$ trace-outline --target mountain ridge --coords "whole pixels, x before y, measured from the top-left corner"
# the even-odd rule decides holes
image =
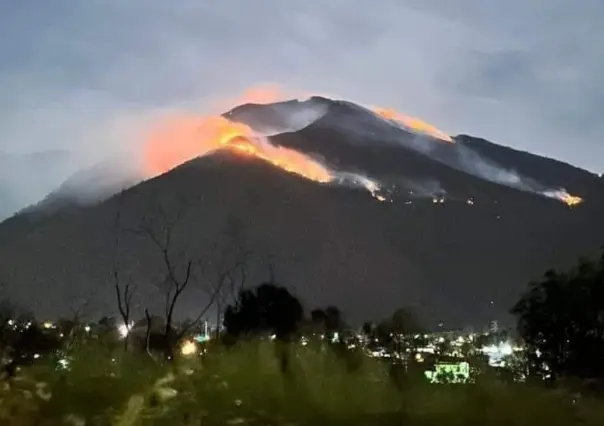
[[[507,310],[529,281],[539,276],[546,268],[572,265],[578,256],[597,252],[604,240],[604,200],[596,179],[584,203],[573,208],[541,194],[495,183],[446,164],[439,153],[423,149],[422,143],[443,151],[455,161],[455,148],[447,143],[399,130],[368,115],[364,122],[378,123],[371,129],[384,129],[381,135],[341,125],[330,131],[328,124],[337,120],[327,112],[308,126],[269,137],[271,143],[309,154],[315,153],[336,169],[361,173],[377,179],[388,191],[391,202],[379,202],[361,187],[352,187],[335,182],[317,183],[279,169],[267,162],[225,151],[192,160],[161,175],[138,184],[96,204],[52,213],[42,218],[17,217],[0,224],[0,274],[19,301],[32,301],[45,315],[58,315],[69,301],[88,297],[99,312],[114,307],[111,270],[115,256],[144,290],[140,305],[156,311],[159,260],[151,242],[139,236],[125,235],[118,254],[115,249],[116,215],[120,212],[126,228],[136,228],[144,219],[158,220],[158,204],[172,215],[181,203],[189,206],[177,238],[179,251],[214,261],[213,242],[223,239],[225,226],[232,222],[239,224],[257,259],[250,271],[250,281],[265,280],[269,263],[274,265],[277,279],[301,296],[308,308],[332,303],[340,305],[351,323],[383,317],[399,306],[410,305],[418,310],[428,326],[444,321],[447,326],[481,325],[492,319],[507,319]],[[205,295],[201,288],[192,288],[180,308],[183,316],[192,316]],[[531,179],[542,180],[540,165],[547,161],[536,156]],[[553,166],[562,180],[570,173],[565,166],[549,163]],[[339,113],[345,114],[346,105],[338,104]],[[445,192],[443,196],[435,190],[439,184]],[[355,108],[351,115],[364,112]],[[430,187],[423,194],[420,186]]]

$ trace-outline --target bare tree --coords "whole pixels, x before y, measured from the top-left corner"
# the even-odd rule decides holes
[[[216,268],[215,273],[215,279],[210,282],[207,291],[211,294],[215,294],[216,336],[219,337],[221,330],[221,320],[223,312],[227,304],[235,302],[239,293],[245,286],[247,279],[247,260],[251,252],[245,252],[240,255],[240,258],[234,259],[230,265]]]
[[[185,327],[176,332],[174,325],[174,317],[177,304],[183,293],[190,285],[192,281],[200,279],[194,276],[193,267],[200,264],[196,258],[187,254],[183,251],[177,252],[174,246],[175,235],[177,228],[188,209],[181,209],[171,218],[160,204],[156,218],[160,221],[143,218],[140,228],[133,231],[137,234],[146,236],[153,244],[158,251],[165,274],[158,286],[164,295],[164,305],[165,325],[163,333],[166,355],[170,356],[175,343],[183,337],[190,328],[197,325],[214,303],[220,292],[221,287],[217,286],[214,290],[209,293],[209,297],[196,318]],[[148,329],[147,338],[150,334]]]
[[[14,320],[16,313],[16,308],[8,299],[0,300],[0,365],[5,364],[5,357],[8,351],[14,333],[12,320]],[[0,286],[2,286],[1,282]]]
[[[123,285],[120,272],[120,265],[118,259],[118,253],[120,241],[120,213],[119,209],[116,215],[115,226],[114,258],[113,265],[113,278],[117,304],[119,313],[125,326],[129,327],[131,320],[131,310],[133,297],[136,291],[137,287],[130,277],[128,277]],[[127,333],[124,337],[124,350],[128,349],[129,337]]]
[[[154,360],[156,360],[155,359],[150,349],[150,345],[152,325],[152,319],[150,314],[147,308],[145,308],[144,312],[146,320],[146,325],[145,346],[146,350],[149,356]]]
[[[235,303],[240,292],[245,287],[248,276],[248,268],[252,253],[243,234],[240,221],[231,216],[227,220],[220,233],[224,237],[225,243],[223,247],[216,241],[213,246],[214,259],[204,266],[205,276],[209,277],[204,286],[204,290],[209,296],[214,298],[216,321],[216,336],[220,336],[222,315],[227,303]]]

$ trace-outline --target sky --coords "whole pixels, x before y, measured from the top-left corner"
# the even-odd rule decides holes
[[[366,104],[392,107],[427,120],[451,134],[473,134],[506,145],[570,162],[595,172],[604,171],[604,51],[604,3],[600,0],[507,0],[441,0],[329,0],[85,0],[26,0],[0,2],[0,151],[20,153],[63,148],[77,153],[81,163],[94,161],[136,143],[133,128],[170,109],[201,110],[216,106],[216,99],[224,99],[256,84],[275,83],[288,90],[329,95]]]

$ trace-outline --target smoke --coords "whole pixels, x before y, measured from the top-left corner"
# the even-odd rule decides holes
[[[447,192],[436,179],[429,179],[422,181],[413,180],[406,179],[402,179],[401,182],[402,186],[409,190],[409,194],[414,197],[421,198],[428,198],[441,197],[445,196]]]
[[[26,120],[11,123],[19,130],[22,139],[31,139],[41,137],[36,130],[41,126],[56,139],[73,141],[74,148],[26,153],[0,153],[0,221],[26,207],[40,202],[58,199],[80,203],[93,203],[109,196],[148,177],[142,153],[148,140],[149,130],[173,118],[204,114],[219,115],[236,105],[247,103],[271,103],[299,97],[307,97],[307,93],[269,84],[260,84],[249,88],[241,93],[224,93],[220,96],[209,97],[194,101],[139,108],[111,103],[95,94],[80,95],[63,104],[61,109],[32,109]],[[282,120],[271,128],[262,129],[265,133],[295,131],[308,125],[325,114],[326,110],[320,106],[308,104],[301,112],[290,117],[278,108]],[[93,104],[96,108],[81,108]],[[33,134],[28,138],[28,130]],[[10,133],[5,126],[4,131]]]
[[[352,141],[358,143],[379,143],[396,144],[414,150],[427,156],[434,160],[460,171],[467,173],[487,181],[549,198],[556,199],[570,206],[576,205],[582,202],[582,198],[571,195],[565,188],[550,188],[534,179],[523,175],[512,169],[507,169],[492,161],[484,158],[479,154],[463,144],[457,143],[435,127],[418,119],[406,116],[396,111],[377,108],[369,109],[361,108],[367,113],[352,117],[343,117],[339,125],[347,127],[347,133],[353,136]],[[435,188],[428,188],[423,184],[416,188],[418,194],[437,195],[439,191]],[[417,187],[417,183],[410,184]]]
[[[263,107],[263,111],[260,113],[253,108],[235,114],[231,111],[225,115],[230,119],[243,122],[249,126],[258,134],[267,137],[273,136],[284,133],[299,131],[309,126],[326,115],[329,109],[326,104],[315,102],[309,99],[305,101],[293,100],[275,103]]]
[[[416,130],[406,125],[401,127],[395,119],[391,119],[384,115],[375,113],[376,117],[389,125],[390,130],[383,128],[379,134],[383,141],[388,142],[394,141],[398,144],[419,152],[445,165],[491,182],[526,192],[558,200],[570,206],[576,205],[582,202],[582,198],[571,195],[565,188],[549,188],[545,185],[530,177],[522,175],[513,169],[507,169],[493,161],[484,158],[479,154],[468,147],[451,140],[451,143],[443,144],[442,141],[449,142],[444,136],[440,136],[439,131],[433,127],[427,127],[431,130],[424,134],[420,131],[414,132],[431,125],[421,122]],[[350,124],[359,135],[362,131],[357,124],[350,122]],[[401,116],[395,111],[389,111],[388,116]],[[374,132],[371,136],[374,140],[377,134]],[[396,134],[391,133],[393,129],[397,130]]]
[[[549,188],[545,185],[532,178],[522,175],[514,170],[504,168],[492,161],[482,158],[479,154],[467,147],[462,145],[456,144],[455,148],[457,161],[453,164],[448,164],[460,170],[488,181],[549,198],[556,199],[570,206],[576,205],[582,202],[582,198],[571,195],[565,188]]]
[[[309,98],[307,93],[285,89],[275,85],[259,85],[237,94],[155,109],[120,111],[110,116],[99,116],[95,125],[77,135],[87,142],[87,151],[67,151],[68,161],[59,161],[55,158],[47,158],[43,165],[53,171],[46,175],[39,173],[43,167],[27,164],[8,173],[12,177],[23,177],[9,182],[8,190],[23,189],[26,182],[39,181],[39,188],[33,192],[34,183],[29,184],[26,191],[31,198],[14,198],[0,184],[0,193],[6,201],[0,218],[39,200],[52,191],[45,201],[58,199],[86,203],[98,201],[142,180],[165,172],[195,157],[206,155],[226,146],[240,152],[254,155],[288,171],[319,182],[328,182],[365,189],[376,199],[383,201],[391,199],[385,183],[361,173],[330,168],[321,161],[294,150],[273,146],[267,138],[282,133],[299,131],[325,117],[330,107],[320,98]],[[427,123],[392,110],[372,109],[342,101],[347,107],[338,110],[327,125],[346,134],[351,143],[376,142],[401,145],[419,152],[449,166],[492,182],[573,204],[581,201],[562,188],[547,188],[534,180],[485,159],[467,147],[449,140],[446,135]],[[428,197],[441,195],[445,192],[437,181],[402,182],[416,197]],[[247,142],[231,142],[237,136],[243,137]],[[221,116],[223,112],[235,105],[241,105]],[[302,102],[291,98],[306,98]]]
[[[538,188],[542,187],[539,183],[529,178],[522,176],[514,170],[506,169],[489,160],[482,158],[479,154],[467,147],[463,146],[456,146],[457,159],[456,168],[465,172],[489,181],[524,191],[538,193],[540,192]]]
[[[337,184],[349,187],[363,188],[369,192],[372,196],[380,201],[386,201],[386,194],[383,189],[382,184],[376,180],[360,173],[345,171],[339,171],[334,174],[334,180]]]

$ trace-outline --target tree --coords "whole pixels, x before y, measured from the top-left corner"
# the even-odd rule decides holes
[[[318,330],[326,335],[328,340],[332,340],[337,333],[341,333],[345,326],[340,309],[335,306],[331,305],[323,309],[315,309],[311,311],[311,321],[314,330]]]
[[[216,241],[213,246],[213,253],[218,254],[217,260],[205,262],[199,262],[199,266],[204,275],[208,278],[202,287],[208,296],[214,300],[216,320],[216,337],[220,336],[223,310],[228,303],[236,303],[239,293],[245,287],[247,280],[247,271],[252,253],[248,247],[243,231],[241,222],[231,215],[226,221],[221,231],[224,244]]]
[[[422,328],[419,323],[415,314],[410,308],[399,308],[387,319],[379,323],[375,329],[376,337],[384,344],[392,344],[396,353],[400,353],[402,349],[402,342],[405,337],[412,334],[416,334],[421,332]]]
[[[9,376],[14,376],[17,367],[21,365],[29,365],[40,356],[57,351],[61,346],[61,342],[54,333],[45,332],[36,322],[32,322],[17,334],[11,349],[11,360],[6,369]]]
[[[0,301],[0,347],[5,346],[10,339],[12,329],[11,320],[14,320],[16,316],[16,308],[9,300],[5,299]]]
[[[541,280],[530,283],[526,292],[511,311],[518,319],[517,327],[528,348],[529,365],[531,373],[554,379],[566,376],[573,376],[581,378],[604,378],[604,307],[604,251],[598,261],[580,260],[579,265],[567,272],[547,271]]]
[[[179,208],[171,218],[160,204],[157,209],[157,213],[153,218],[143,217],[139,228],[130,230],[136,234],[146,236],[153,244],[160,254],[160,261],[164,270],[164,277],[158,286],[162,291],[164,299],[164,306],[165,324],[163,337],[165,354],[168,359],[172,358],[172,353],[175,345],[190,328],[201,320],[214,303],[220,291],[219,287],[214,288],[207,302],[193,322],[176,332],[174,326],[174,316],[177,304],[184,291],[188,288],[193,279],[193,266],[199,264],[198,260],[192,255],[181,250],[177,251],[173,244],[176,231],[188,208]],[[144,315],[149,316],[148,309]],[[150,336],[149,330],[146,336]],[[145,345],[149,348],[149,342]]]
[[[250,252],[238,237],[240,236],[238,224],[233,220],[228,220],[220,235],[227,241],[220,251],[218,241],[214,245],[213,255],[219,260],[213,261],[177,246],[175,240],[183,218],[193,205],[182,202],[172,204],[181,206],[174,209],[174,214],[168,214],[161,204],[157,206],[156,215],[143,217],[138,227],[129,230],[135,234],[144,236],[150,240],[160,255],[160,262],[164,270],[164,277],[157,287],[161,290],[164,300],[164,314],[165,318],[164,337],[166,355],[170,359],[175,344],[193,327],[200,323],[212,306],[217,305],[217,315],[220,319],[222,307],[229,299],[235,300],[239,289],[243,288],[247,277],[246,270]],[[207,295],[207,300],[200,310],[198,316],[177,331],[174,326],[174,318],[177,304],[182,295],[192,282],[200,285]],[[124,287],[120,293],[121,286],[116,283],[116,294],[118,294],[118,304],[123,303],[123,316],[130,316],[126,306],[131,294],[128,287]],[[144,316],[148,317],[149,313],[147,309]]]
[[[362,324],[362,332],[364,336],[368,339],[373,337],[375,331],[375,327],[373,323],[368,321],[367,321]]]
[[[129,327],[131,323],[131,316],[132,300],[136,290],[136,285],[129,278],[124,284],[123,282],[118,259],[118,253],[121,233],[120,230],[120,213],[119,209],[116,215],[115,227],[114,259],[112,272],[117,305],[120,316],[125,326]],[[129,336],[126,334],[123,339],[124,343],[124,350],[128,349]]]
[[[70,316],[66,318],[62,318],[57,321],[57,329],[60,331],[63,345],[63,349],[67,352],[74,350],[87,338],[84,322],[85,312],[89,304],[89,300],[74,300],[69,303]]]
[[[302,306],[298,299],[291,294],[287,289],[273,283],[264,283],[253,289],[244,289],[240,291],[236,303],[227,307],[224,316],[224,325],[228,335],[235,337],[264,334],[274,334],[279,341],[288,341],[296,333],[304,315]]]

